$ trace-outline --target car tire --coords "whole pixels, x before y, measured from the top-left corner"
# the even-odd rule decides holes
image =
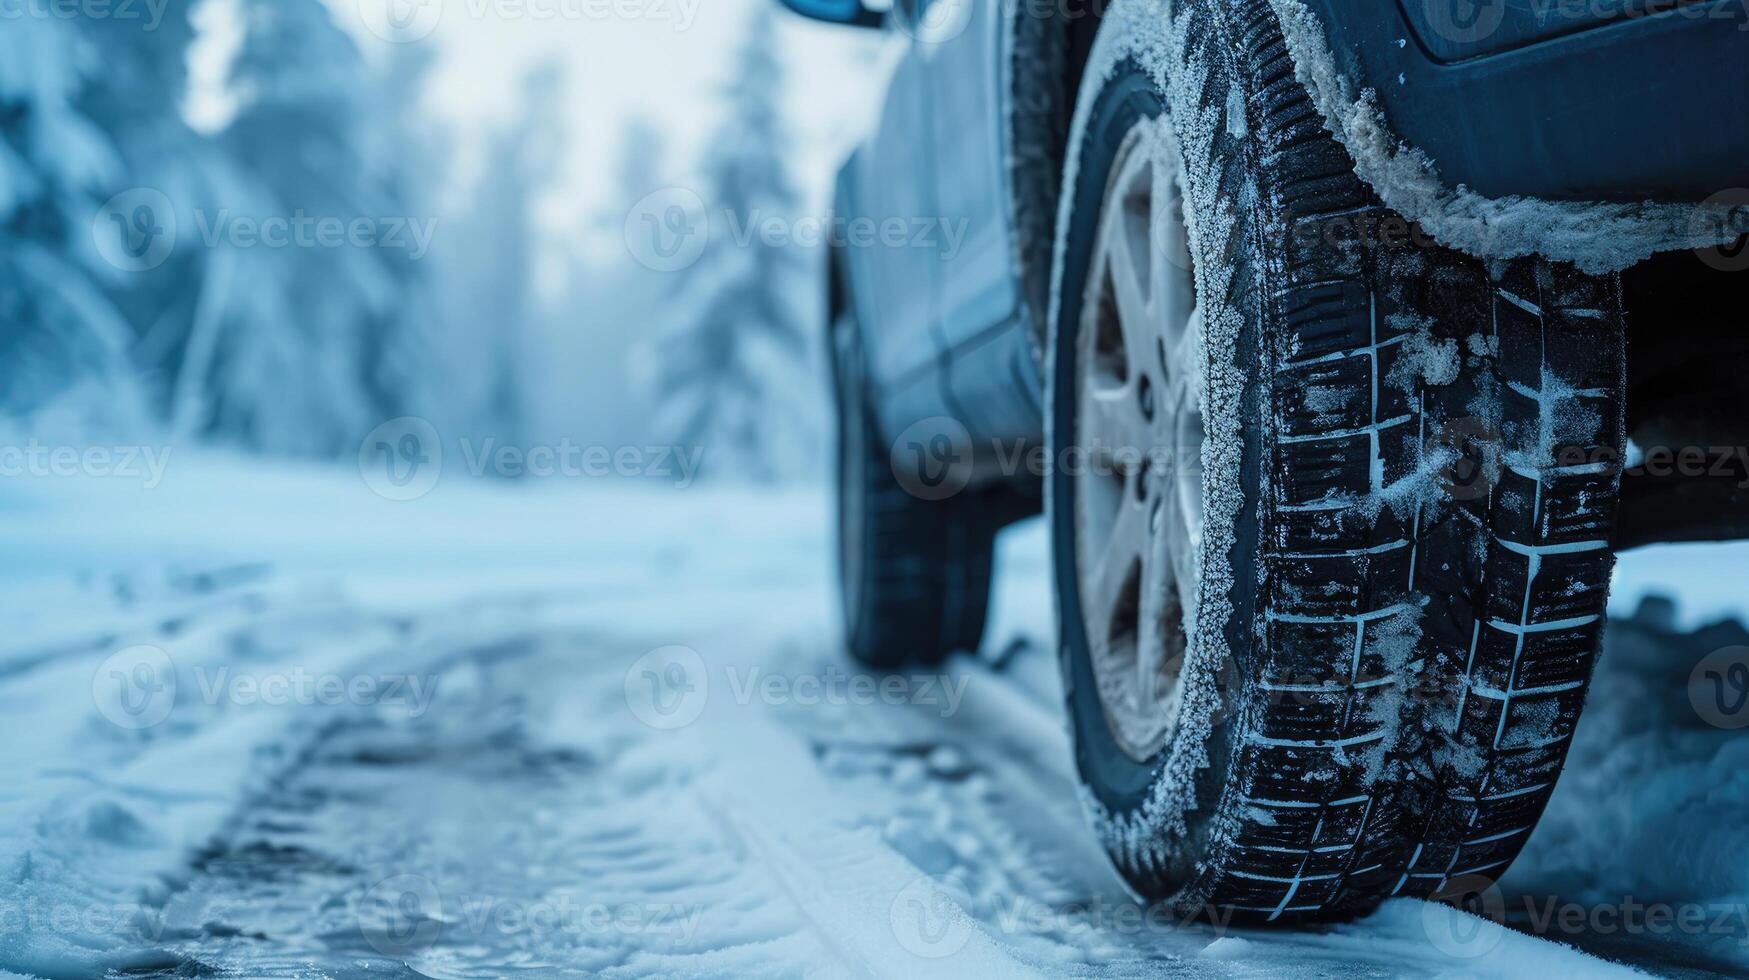
[[[1048,509],[1069,725],[1086,805],[1114,865],[1139,892],[1226,923],[1353,917],[1391,895],[1443,896],[1499,876],[1529,836],[1564,760],[1600,641],[1622,454],[1623,328],[1619,282],[1532,257],[1490,264],[1438,245],[1378,202],[1297,81],[1275,12],[1262,0],[1177,5],[1170,24],[1109,12],[1079,94],[1062,196],[1047,348]],[[1187,386],[1174,370],[1193,376],[1201,442],[1161,437],[1159,392]],[[1165,308],[1181,273],[1193,286],[1192,341],[1179,341]],[[1198,499],[1176,529],[1174,480],[1193,466]],[[1147,194],[1135,191],[1129,155],[1152,153]],[[1108,429],[1154,441],[1130,448],[1102,438]],[[1182,221],[1183,270],[1170,257],[1174,221]],[[1142,515],[1101,522],[1113,499]],[[1120,262],[1147,274],[1125,285]],[[1126,404],[1140,421],[1110,422]],[[1097,471],[1101,442],[1113,464]]]
[[[954,652],[978,650],[988,609],[996,523],[979,506],[980,496],[950,482],[943,486],[901,481],[891,443],[883,435],[870,402],[859,327],[848,315],[841,315],[832,332],[838,428],[836,478],[837,569],[846,647],[856,661],[880,670],[939,663]]]

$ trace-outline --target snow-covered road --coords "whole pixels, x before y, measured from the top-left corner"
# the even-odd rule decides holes
[[[0,535],[8,542],[0,686],[9,731],[0,775],[0,974],[172,976],[999,976],[1032,974],[1221,976],[1724,975],[1749,971],[1749,835],[1740,818],[1749,795],[1749,740],[1684,717],[1690,664],[1732,634],[1680,640],[1634,622],[1616,628],[1596,695],[1630,707],[1591,710],[1568,778],[1526,857],[1496,896],[1514,930],[1438,906],[1393,901],[1368,920],[1308,935],[1176,924],[1126,894],[1086,828],[1074,792],[1055,679],[1042,542],[1037,527],[1006,538],[995,626],[985,650],[931,674],[855,675],[832,644],[825,504],[818,493],[448,485],[412,504],[377,499],[354,474],[190,460],[151,492],[109,481],[17,485],[0,498]],[[1705,907],[1706,928],[1629,928],[1644,912],[1608,919],[1631,901]]]

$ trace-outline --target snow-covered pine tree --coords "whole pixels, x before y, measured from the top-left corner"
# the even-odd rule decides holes
[[[680,445],[704,447],[707,471],[757,479],[812,473],[821,435],[810,336],[800,311],[811,265],[807,254],[794,244],[772,245],[758,234],[760,223],[774,218],[787,223],[801,217],[802,199],[789,174],[790,137],[781,112],[785,73],[772,40],[776,27],[769,5],[758,5],[733,62],[724,91],[726,113],[705,148],[699,191],[712,224],[709,246],[696,265],[671,275],[680,280],[679,317],[660,332],[646,352],[665,437]]]
[[[129,324],[102,288],[102,262],[93,248],[90,228],[100,205],[125,174],[113,140],[85,112],[80,99],[106,69],[103,52],[78,22],[44,16],[10,19],[0,35],[0,413],[17,425],[50,408],[68,409],[77,426],[111,427],[135,424],[143,408],[128,357],[135,338]]]
[[[555,125],[563,117],[564,73],[559,63],[539,63],[524,76],[518,114],[506,128],[489,135],[478,178],[468,187],[466,207],[454,216],[439,259],[443,273],[438,277],[447,334],[454,340],[448,352],[467,373],[455,381],[466,405],[478,408],[455,417],[451,428],[478,441],[490,437],[500,445],[525,443],[533,433],[525,390],[531,368],[530,335],[543,312],[536,292],[535,269],[544,243],[535,219],[540,197],[552,186],[562,163],[563,133]]]
[[[198,435],[192,422],[200,418],[211,357],[211,286],[222,277],[212,275],[212,254],[196,246],[195,213],[225,199],[241,177],[212,141],[189,124],[183,113],[189,86],[189,62],[196,32],[192,16],[197,3],[168,4],[152,29],[118,7],[116,17],[78,21],[79,30],[103,63],[101,74],[82,91],[79,107],[115,146],[123,171],[109,192],[161,194],[173,212],[160,218],[174,222],[176,247],[157,265],[140,273],[99,264],[108,292],[137,337],[131,354],[132,367],[150,395],[152,417],[176,435]]]
[[[371,170],[381,172],[409,213],[434,222],[433,248],[450,240],[440,201],[450,175],[453,136],[421,108],[421,99],[438,56],[429,44],[391,45],[374,89],[363,154]],[[394,318],[365,349],[360,374],[384,417],[426,413],[452,396],[455,374],[467,367],[447,364],[441,355],[456,330],[480,331],[479,325],[451,323],[443,314],[434,284],[437,277],[435,256],[425,255],[400,281],[403,287]]]
[[[242,179],[207,217],[201,235],[218,231],[208,274],[215,343],[205,427],[227,440],[270,452],[326,455],[351,451],[365,432],[398,411],[393,385],[379,373],[401,324],[402,302],[421,274],[410,247],[240,246],[219,226],[232,220],[363,219],[379,234],[389,234],[399,220],[426,222],[432,218],[402,198],[393,164],[366,152],[366,130],[383,119],[371,102],[374,83],[354,41],[337,25],[323,0],[240,0],[244,35],[229,78],[240,108],[217,140]]]

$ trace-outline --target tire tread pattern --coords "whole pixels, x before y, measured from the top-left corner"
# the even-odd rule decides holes
[[[857,493],[861,526],[849,531],[860,536],[861,546],[855,555],[839,554],[840,562],[860,561],[858,594],[849,594],[850,575],[842,575],[847,644],[854,659],[877,670],[939,663],[957,651],[976,651],[982,639],[989,601],[996,523],[985,515],[980,494],[968,493],[942,500],[923,500],[909,493],[894,474],[886,443],[869,400],[861,368],[858,326],[846,316],[836,326],[833,348],[837,353],[835,382],[839,387],[840,427],[856,425],[863,458],[846,467],[840,460],[840,522],[851,509],[842,503],[842,495]],[[848,451],[841,431],[838,453]]]
[[[1197,882],[1180,894],[1180,905],[1208,905],[1242,923],[1338,918],[1364,913],[1390,894],[1437,895],[1459,874],[1499,875],[1527,838],[1560,770],[1595,658],[1613,554],[1607,547],[1620,471],[1612,462],[1563,469],[1560,458],[1620,459],[1623,330],[1618,282],[1531,257],[1497,267],[1431,243],[1377,200],[1296,79],[1276,16],[1265,0],[1225,0],[1193,7],[1192,59],[1214,67],[1192,116],[1227,104],[1227,84],[1246,93],[1247,126],[1221,126],[1209,176],[1230,200],[1252,182],[1269,218],[1231,221],[1230,238],[1205,250],[1239,259],[1225,303],[1264,318],[1263,348],[1274,374],[1260,386],[1265,422],[1257,642],[1243,673],[1232,774]],[[1381,495],[1433,466],[1498,475],[1384,506]],[[1426,367],[1430,354],[1460,360],[1456,378]],[[1147,888],[1151,868],[1125,868]]]

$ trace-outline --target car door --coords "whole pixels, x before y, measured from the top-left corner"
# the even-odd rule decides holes
[[[840,203],[838,235],[852,273],[852,292],[864,329],[864,345],[872,382],[887,390],[912,386],[921,375],[938,369],[943,344],[937,326],[936,297],[942,273],[933,254],[910,246],[910,234],[895,234],[895,230],[934,212],[930,110],[923,65],[917,46],[905,32],[893,31],[907,46],[892,75],[876,130],[850,162],[849,201]]]
[[[1013,248],[1007,220],[1007,189],[998,87],[1001,74],[1000,53],[1004,4],[998,0],[927,0],[918,48],[924,61],[934,140],[933,168],[937,208],[933,244],[941,268],[941,311],[945,341],[952,347],[1014,316],[1019,296],[1013,273]]]
[[[944,369],[950,399],[974,435],[1008,439],[1034,439],[1042,429],[1036,369],[1021,304],[1010,210],[1003,96],[1005,20],[1013,6],[999,0],[927,0],[919,49],[923,52],[934,136],[933,160],[940,282],[940,321],[946,353]]]

